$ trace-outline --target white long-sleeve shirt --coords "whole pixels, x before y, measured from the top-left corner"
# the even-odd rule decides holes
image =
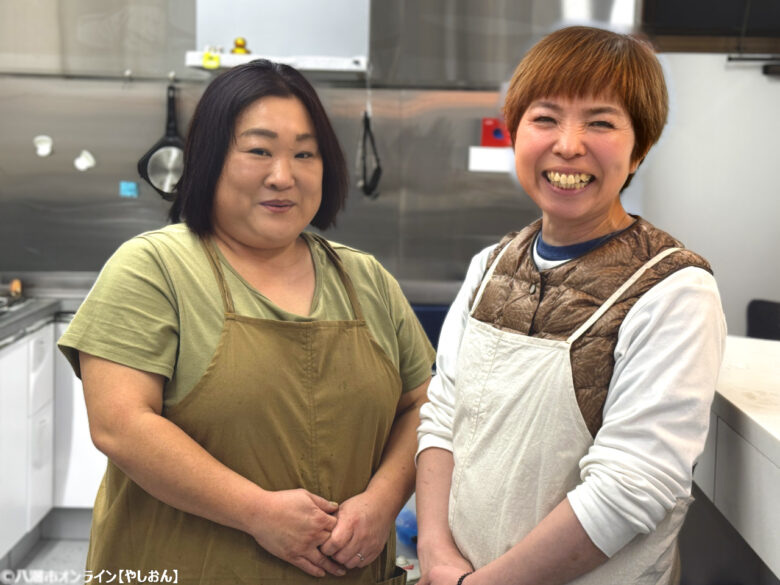
[[[670,275],[644,294],[629,311],[619,329],[613,373],[603,411],[603,423],[590,449],[580,462],[581,483],[567,495],[577,517],[594,544],[611,557],[637,534],[651,532],[675,505],[677,499],[690,496],[693,465],[703,449],[709,422],[709,413],[726,338],[726,327],[717,286],[712,275],[703,269],[690,267]],[[418,453],[432,446],[452,451],[452,423],[454,410],[456,361],[469,312],[468,304],[481,282],[492,245],[472,259],[464,282],[443,323],[438,346],[437,371],[428,389],[429,401],[421,410],[421,422],[418,432]],[[535,254],[535,260],[541,271],[556,266],[564,261],[545,261]]]

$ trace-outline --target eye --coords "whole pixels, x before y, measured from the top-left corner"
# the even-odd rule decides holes
[[[295,155],[296,158],[301,159],[309,159],[314,157],[315,156],[313,152],[305,151],[304,152],[300,152]]]
[[[271,156],[271,153],[267,150],[263,148],[253,148],[248,151],[248,152],[255,155],[262,156]]]
[[[590,125],[595,127],[602,128],[614,129],[615,125],[612,123],[608,121],[604,120],[600,120],[592,122],[591,121]]]
[[[548,124],[555,123],[555,121],[552,117],[544,115],[539,115],[535,117],[534,117],[533,121],[537,123]]]

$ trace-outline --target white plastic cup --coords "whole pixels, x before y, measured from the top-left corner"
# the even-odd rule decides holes
[[[82,150],[78,157],[74,158],[74,164],[75,168],[82,172],[87,170],[95,166],[96,162],[94,156],[87,150]]]
[[[51,137],[46,135],[38,135],[33,138],[33,143],[36,149],[37,156],[42,157],[46,157],[50,155],[52,151],[53,145],[53,141]]]

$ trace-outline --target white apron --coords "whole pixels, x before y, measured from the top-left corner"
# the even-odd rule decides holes
[[[573,343],[604,314],[647,269],[679,248],[666,249],[645,264],[608,299],[580,328],[564,341],[537,338],[499,329],[475,319],[473,313],[507,245],[492,264],[477,294],[465,329],[457,362],[453,442],[454,467],[449,506],[449,523],[456,545],[475,568],[482,567],[506,552],[526,535],[580,483],[579,463],[593,442],[576,401],[570,361],[570,349]],[[669,584],[676,578],[676,538],[691,499],[681,500],[651,534],[637,536],[606,563],[571,583],[592,585]]]

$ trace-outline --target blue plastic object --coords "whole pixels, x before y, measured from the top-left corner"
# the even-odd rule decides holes
[[[416,515],[413,509],[408,507],[404,507],[397,516],[396,521],[396,532],[398,540],[406,546],[416,551],[417,533],[417,528]]]

